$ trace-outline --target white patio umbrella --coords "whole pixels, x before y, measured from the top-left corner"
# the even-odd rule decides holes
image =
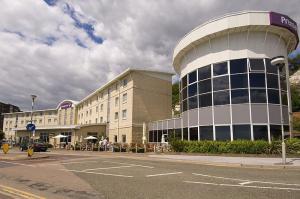
[[[59,134],[59,135],[52,137],[56,139],[59,138],[64,138],[69,137],[64,135]]]
[[[93,136],[89,136],[83,139],[88,140],[92,140],[97,139],[97,138]]]

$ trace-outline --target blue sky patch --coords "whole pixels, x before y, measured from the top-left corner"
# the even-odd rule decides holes
[[[94,30],[93,22],[86,23],[81,21],[78,16],[82,16],[80,14],[75,11],[73,7],[66,3],[64,7],[64,13],[68,14],[74,21],[74,26],[78,28],[84,30],[92,41],[98,44],[102,44],[104,39],[99,36],[95,35]]]
[[[55,6],[58,0],[44,0],[45,2],[46,3],[50,6]]]

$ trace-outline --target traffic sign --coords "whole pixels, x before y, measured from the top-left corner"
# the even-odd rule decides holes
[[[30,123],[28,125],[27,123],[26,129],[29,131],[35,131],[36,127],[34,124]]]

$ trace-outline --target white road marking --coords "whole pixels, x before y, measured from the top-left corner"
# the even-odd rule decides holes
[[[278,182],[272,182],[264,181],[260,181],[245,179],[232,178],[217,176],[203,174],[195,173],[191,173],[194,175],[206,177],[220,179],[230,180],[234,181],[249,182],[253,183],[270,184],[280,185],[295,186],[300,186],[300,184],[294,184]]]
[[[89,169],[81,170],[84,171],[85,173],[85,171],[100,170],[105,170],[112,169],[123,168],[136,167],[134,166],[126,165],[128,166],[124,166],[110,167],[103,167],[99,168]]]
[[[175,172],[173,173],[166,173],[156,174],[150,175],[146,175],[146,177],[151,177],[162,176],[171,175],[180,174],[183,172]]]
[[[73,170],[63,169],[59,169],[63,171],[68,171],[80,173],[94,174],[99,175],[110,176],[119,177],[132,178],[133,176],[122,175],[118,174],[102,173],[94,172],[90,172],[86,171],[88,172],[83,171]]]
[[[24,166],[32,167],[36,167],[36,166],[28,164],[25,164],[13,162],[4,161],[0,161],[1,164],[1,162],[5,163],[17,165]]]
[[[142,165],[127,163],[120,162],[106,161],[102,161],[105,162],[110,163],[114,163],[123,165],[134,166],[147,168],[151,168],[151,169],[155,167],[150,166]]]
[[[82,161],[78,162],[67,162],[53,163],[46,163],[42,165],[60,165],[75,164],[81,164],[95,162],[99,162],[97,161]]]
[[[254,183],[251,181],[247,181],[249,182],[242,182],[238,184],[243,185]]]
[[[212,183],[197,181],[182,181],[186,183],[198,184],[211,185],[215,186],[219,186],[236,187],[252,188],[261,189],[268,189],[283,190],[300,191],[300,189],[296,188],[282,187],[269,187],[253,186],[246,185],[232,184],[222,184]]]

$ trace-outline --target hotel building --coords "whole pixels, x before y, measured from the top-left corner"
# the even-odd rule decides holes
[[[173,57],[173,65],[175,70],[180,77],[180,92],[181,116],[177,118],[149,122],[149,142],[160,142],[163,134],[185,140],[234,140],[239,139],[258,140],[262,139],[270,141],[274,139],[281,139],[282,135],[289,136],[291,117],[291,101],[289,95],[290,86],[289,85],[288,54],[296,48],[299,41],[297,24],[287,16],[279,13],[262,11],[245,11],[226,15],[209,21],[197,27],[183,37],[175,47]],[[286,62],[282,65],[271,65],[271,58],[282,56]]]
[[[143,130],[143,123],[155,120],[171,117],[172,81],[172,73],[137,69],[128,69],[115,78],[80,101],[65,100],[58,104],[57,108],[44,110],[37,110],[33,112],[33,122],[36,126],[35,136],[48,142],[52,143],[66,142],[74,144],[77,142],[82,142],[84,138],[91,135],[96,137],[107,136],[111,142],[126,143],[137,143],[142,142]],[[26,126],[31,120],[31,112],[19,112],[17,113],[10,113],[4,114],[4,125],[3,130],[7,136],[13,137],[18,141],[25,138],[29,138],[32,134],[26,130]],[[59,134],[68,136],[57,141],[51,138]]]

